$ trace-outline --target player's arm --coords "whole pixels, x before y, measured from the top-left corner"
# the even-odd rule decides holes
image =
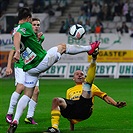
[[[112,98],[110,96],[106,95],[107,96],[104,96],[103,100],[104,98],[105,102],[119,108],[121,108],[125,106],[126,106],[126,102],[117,102]]]
[[[12,70],[11,66],[13,57],[15,52],[16,51],[12,49],[9,53],[7,65],[6,71],[6,75],[8,75],[12,74]]]
[[[21,34],[18,32],[16,32],[14,36],[14,45],[16,50],[15,53],[14,57],[15,61],[19,61],[20,57],[20,46],[21,38]]]

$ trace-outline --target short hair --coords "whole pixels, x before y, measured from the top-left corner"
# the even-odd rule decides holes
[[[40,23],[40,19],[38,18],[32,18],[32,22],[35,21],[39,21]]]
[[[30,8],[26,7],[22,7],[24,8],[20,8],[18,14],[18,20],[27,19],[25,18],[30,17],[31,19],[32,16]]]

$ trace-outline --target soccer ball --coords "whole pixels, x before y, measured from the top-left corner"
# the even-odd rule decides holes
[[[78,40],[82,38],[85,33],[85,30],[83,26],[79,24],[74,24],[76,25],[71,26],[69,32],[69,33],[74,39],[78,39]]]

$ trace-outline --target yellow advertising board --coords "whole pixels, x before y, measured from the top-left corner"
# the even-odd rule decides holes
[[[100,50],[99,53],[97,60],[97,62],[133,62],[133,50]],[[88,61],[90,61],[91,57],[92,56],[88,56]]]

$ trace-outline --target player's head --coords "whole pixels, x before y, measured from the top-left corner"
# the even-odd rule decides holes
[[[39,33],[38,32],[40,29],[40,19],[36,18],[32,18],[32,27],[35,33]]]
[[[85,76],[84,72],[80,70],[76,70],[74,73],[73,80],[74,80],[76,84],[82,84],[84,82]]]
[[[30,9],[26,7],[22,7],[24,8],[20,8],[18,14],[18,20],[21,21],[19,20],[24,20],[28,22],[31,22],[32,18],[32,14]]]

